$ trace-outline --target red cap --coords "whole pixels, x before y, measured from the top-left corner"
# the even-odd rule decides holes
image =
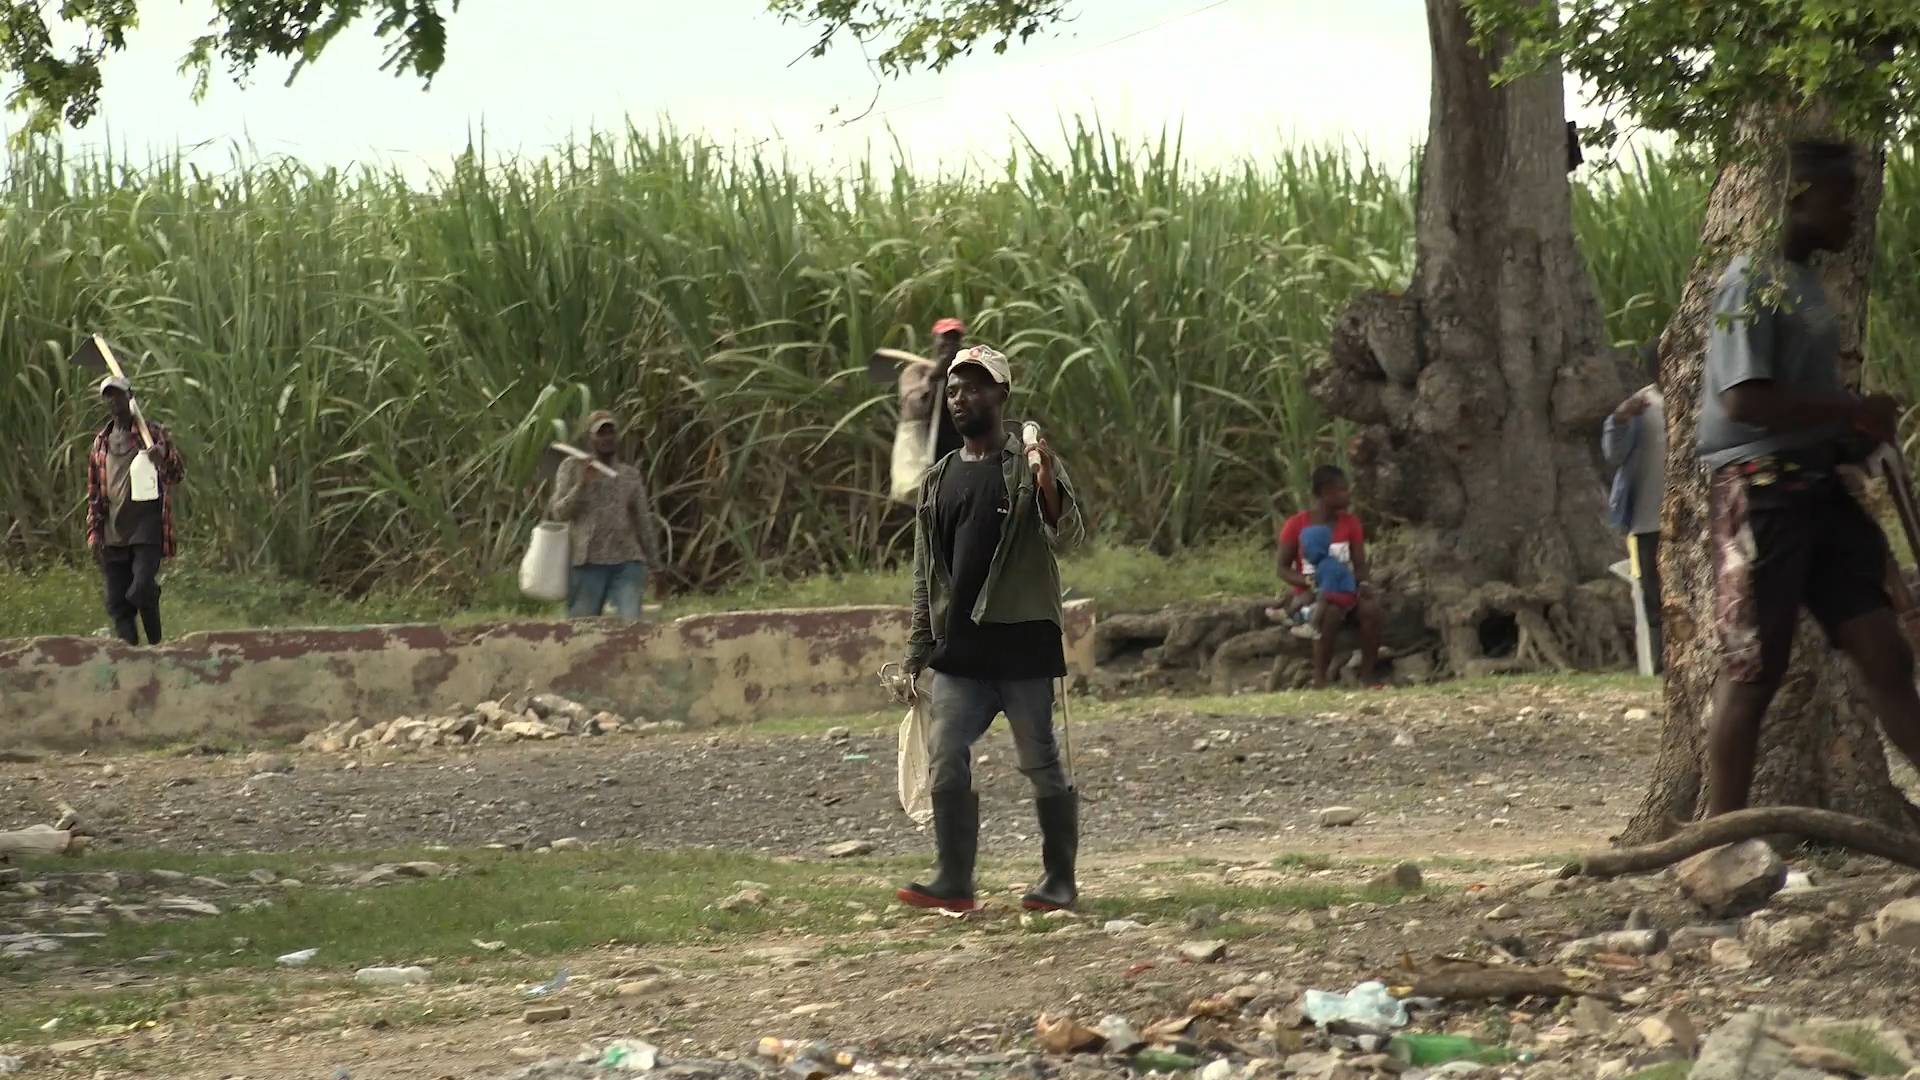
[[[966,328],[963,322],[958,318],[948,317],[940,319],[933,324],[932,331],[933,336],[938,337],[947,333],[956,332],[965,334]]]

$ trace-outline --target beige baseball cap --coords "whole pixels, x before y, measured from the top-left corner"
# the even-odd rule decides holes
[[[974,365],[985,369],[996,383],[1011,387],[1010,367],[1007,359],[1004,355],[988,346],[978,345],[966,349],[958,353],[947,369],[949,375],[964,365]]]

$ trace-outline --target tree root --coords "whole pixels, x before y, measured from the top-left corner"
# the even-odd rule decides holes
[[[1586,855],[1561,870],[1561,877],[1583,876],[1603,879],[1658,870],[1706,850],[1759,837],[1786,834],[1827,842],[1915,869],[1920,869],[1920,840],[1870,820],[1832,811],[1803,807],[1777,806],[1744,809],[1695,823],[1654,844]]]

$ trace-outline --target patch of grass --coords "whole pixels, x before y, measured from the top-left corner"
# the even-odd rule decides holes
[[[223,629],[382,624],[418,622],[464,623],[559,617],[558,608],[520,597],[512,580],[500,574],[482,579],[466,593],[382,590],[352,598],[320,587],[269,575],[229,573],[186,561],[169,565],[165,573],[167,626],[172,635]],[[1251,537],[1223,540],[1164,557],[1141,548],[1112,545],[1096,547],[1066,560],[1061,571],[1069,597],[1092,597],[1105,612],[1156,608],[1177,601],[1275,593],[1268,542]],[[722,591],[676,594],[648,616],[660,619],[727,611],[907,604],[912,591],[908,569],[892,569],[752,581]],[[31,570],[0,569],[0,638],[106,633],[98,573],[90,566],[51,565]]]
[[[1692,1063],[1688,1061],[1671,1061],[1631,1074],[1627,1080],[1686,1080],[1692,1068]]]
[[[1197,907],[1211,907],[1222,911],[1261,912],[1288,912],[1322,910],[1333,906],[1359,902],[1392,903],[1410,894],[1401,890],[1320,885],[1279,886],[1250,888],[1227,885],[1203,885],[1140,896],[1107,894],[1086,899],[1083,906],[1087,912],[1105,918],[1141,916],[1158,921],[1179,919]]]
[[[311,886],[278,894],[270,908],[229,912],[218,917],[123,927],[85,949],[87,958],[110,961],[165,954],[162,966],[201,970],[271,968],[277,955],[309,947],[322,949],[309,970],[348,969],[377,964],[408,964],[432,957],[447,970],[489,958],[472,940],[500,940],[529,956],[547,956],[614,943],[645,945],[722,939],[778,930],[832,933],[852,929],[855,914],[843,901],[868,897],[869,889],[853,886],[839,872],[735,854],[698,852],[668,853],[610,850],[542,855],[489,852],[432,853],[431,858],[460,868],[452,877],[347,891]],[[262,865],[289,873],[316,862],[311,856],[121,859],[119,865],[160,865],[216,875]],[[769,903],[761,908],[729,913],[709,908],[716,900],[738,890],[741,879],[769,885]]]
[[[1334,860],[1328,856],[1310,853],[1286,853],[1275,858],[1270,865],[1276,870],[1293,869],[1316,871],[1331,869],[1334,865]]]
[[[1819,1041],[1829,1048],[1850,1055],[1868,1076],[1903,1076],[1906,1070],[1902,1062],[1881,1040],[1877,1033],[1868,1028],[1848,1026],[1828,1029],[1820,1034]]]

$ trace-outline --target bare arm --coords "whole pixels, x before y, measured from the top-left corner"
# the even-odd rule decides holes
[[[1839,425],[1860,428],[1870,434],[1891,435],[1892,405],[1889,399],[1866,399],[1850,394],[1827,397],[1810,397],[1793,393],[1774,380],[1749,380],[1729,388],[1721,394],[1720,399],[1730,418],[1737,422],[1756,426],[1772,432],[1788,432],[1817,427]]]
[[[1350,546],[1351,566],[1357,587],[1364,589],[1368,583],[1370,569],[1364,537],[1353,541]]]
[[[1282,581],[1298,589],[1307,589],[1311,587],[1310,583],[1303,573],[1297,568],[1298,552],[1298,542],[1282,539],[1278,545],[1277,562],[1277,573]]]

